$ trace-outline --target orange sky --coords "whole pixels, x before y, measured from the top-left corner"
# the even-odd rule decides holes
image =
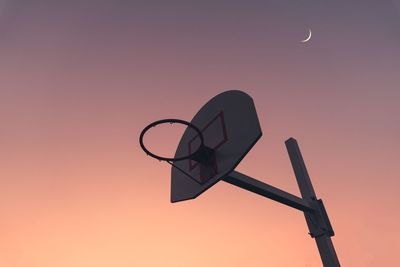
[[[259,2],[221,1],[192,4],[172,2],[168,5],[161,1],[147,4],[99,1],[54,3],[46,0],[36,4],[15,0],[5,1],[0,12],[0,162],[0,267],[203,266],[321,266],[317,248],[308,234],[303,216],[300,212],[221,182],[195,200],[173,204],[169,202],[169,166],[145,156],[138,144],[138,136],[142,128],[154,120],[168,117],[189,120],[208,99],[225,90],[242,89],[254,98],[264,135],[239,166],[237,170],[294,194],[300,195],[283,142],[291,135],[298,140],[317,194],[323,199],[336,233],[333,241],[342,266],[394,266],[400,246],[399,174],[399,78],[400,60],[399,15],[391,1],[340,1],[336,4],[322,4],[312,0],[303,6],[283,1]],[[165,129],[153,145],[166,152],[176,140],[176,132]],[[306,45],[299,43],[311,26],[314,37]]]

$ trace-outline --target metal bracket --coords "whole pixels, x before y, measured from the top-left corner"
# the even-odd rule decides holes
[[[192,160],[203,164],[206,165],[214,161],[215,159],[215,150],[204,145],[203,145],[192,155],[188,158]]]
[[[316,238],[325,235],[331,237],[335,235],[327,213],[323,203],[322,199],[318,199],[318,200],[315,199],[311,202],[313,202],[313,206],[316,212],[305,214],[305,215],[313,225],[314,226],[309,228],[313,230],[308,234],[313,238]]]

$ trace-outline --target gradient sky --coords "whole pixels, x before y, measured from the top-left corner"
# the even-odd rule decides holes
[[[300,212],[221,182],[195,200],[174,204],[169,203],[169,166],[145,156],[138,144],[138,136],[142,128],[154,120],[168,117],[189,120],[208,99],[227,89],[243,89],[254,98],[264,135],[239,166],[238,170],[299,196],[298,190],[283,141],[292,136],[298,140],[317,193],[324,201],[336,233],[333,241],[342,266],[395,266],[400,248],[400,166],[399,162],[400,112],[400,2],[363,0],[309,1],[107,1],[101,0],[71,1],[0,1],[0,266],[4,267],[213,266],[321,266],[315,242],[307,234],[306,222]],[[153,134],[153,146],[165,152],[174,147],[177,139],[176,131],[165,129]],[[314,32],[311,41],[305,44],[299,42],[306,37],[309,27]]]

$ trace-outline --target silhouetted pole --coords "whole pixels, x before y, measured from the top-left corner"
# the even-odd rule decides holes
[[[313,209],[309,202],[304,200],[303,199],[284,191],[265,183],[248,176],[237,171],[233,171],[227,176],[223,178],[223,182],[224,181],[241,188],[260,195],[270,199],[304,212],[307,211],[311,212]]]
[[[294,138],[290,138],[285,142],[290,159],[296,178],[303,200],[307,201],[315,208],[315,212],[304,212],[305,218],[311,235],[316,241],[324,267],[341,267],[333,245],[331,238],[334,234],[324,207],[321,200],[317,200],[317,198],[310,179],[297,142]]]
[[[322,200],[317,198],[296,140],[291,138],[285,142],[289,155],[290,159],[302,197],[298,197],[287,192],[255,179],[239,172],[233,171],[221,180],[241,188],[276,201],[301,211],[303,212],[309,229],[310,236],[316,240],[317,245],[324,267],[341,267],[335,251],[331,238],[335,234],[330,223],[328,215],[323,204]]]

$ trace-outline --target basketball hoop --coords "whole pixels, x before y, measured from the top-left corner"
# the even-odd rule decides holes
[[[183,120],[177,119],[163,119],[154,122],[145,127],[142,131],[139,139],[140,145],[144,152],[148,155],[152,157],[161,161],[165,161],[169,162],[180,161],[188,159],[192,159],[203,149],[204,145],[204,138],[202,133],[196,126],[189,122]],[[185,125],[192,129],[196,131],[200,139],[200,145],[197,150],[185,156],[179,157],[172,157],[174,158],[160,156],[155,154],[150,151],[145,147],[143,139],[148,130],[161,124],[166,124],[164,123],[169,123],[171,124],[176,123]]]
[[[194,199],[221,180],[246,190],[257,194],[304,212],[304,214],[311,237],[316,239],[317,246],[324,266],[341,267],[331,239],[334,232],[322,200],[317,198],[308,173],[299,147],[296,140],[292,138],[288,139],[285,143],[300,191],[301,197],[292,194],[236,171],[237,166],[260,138],[262,133],[253,99],[243,91],[231,90],[219,94],[210,100],[198,111],[190,122],[176,119],[166,119],[153,122],[143,129],[140,135],[140,145],[146,154],[161,161],[165,161],[171,165],[171,202],[175,202]],[[174,158],[165,157],[154,154],[145,147],[143,140],[144,136],[149,129],[163,123],[179,123],[187,126],[177,147]],[[200,138],[200,146],[192,153],[192,147],[193,143],[197,144]]]

